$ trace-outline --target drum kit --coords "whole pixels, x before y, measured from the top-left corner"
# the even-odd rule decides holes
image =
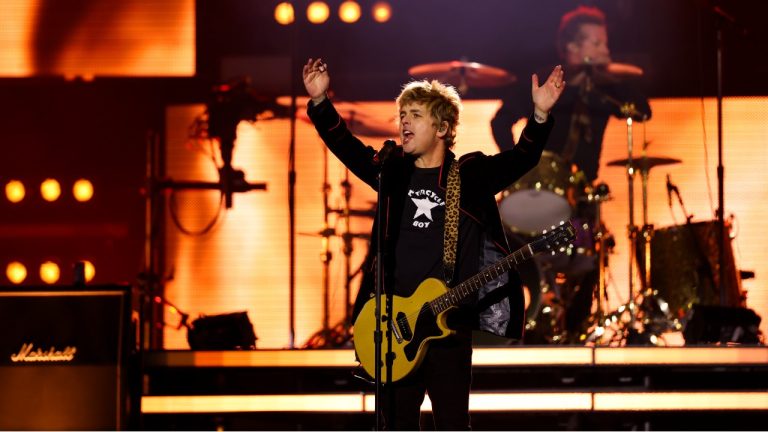
[[[510,242],[524,244],[545,229],[564,220],[572,220],[579,233],[566,254],[534,258],[532,266],[517,268],[527,291],[527,319],[525,344],[582,344],[609,345],[638,343],[638,334],[646,345],[662,332],[680,330],[685,313],[695,302],[716,304],[714,291],[721,282],[710,276],[708,284],[701,284],[701,263],[716,267],[710,248],[716,231],[710,223],[690,224],[655,230],[648,220],[648,175],[654,167],[681,163],[680,159],[645,155],[645,141],[640,158],[633,156],[632,118],[638,114],[632,106],[604,96],[604,99],[619,106],[627,121],[627,158],[609,161],[606,166],[626,168],[628,189],[630,256],[629,300],[612,311],[607,311],[606,266],[615,242],[601,220],[601,205],[612,198],[607,183],[592,185],[580,169],[558,154],[545,150],[538,165],[501,193],[498,205]],[[307,344],[313,347],[338,346],[348,341],[351,304],[350,282],[357,272],[351,272],[350,257],[353,239],[368,236],[349,232],[349,217],[373,217],[376,209],[353,209],[349,207],[351,189],[348,174],[342,183],[345,193],[344,208],[334,210],[328,206],[327,167],[324,191],[325,224],[321,232],[308,234],[323,237],[324,286],[326,295],[324,327]],[[516,77],[503,69],[463,60],[413,66],[408,73],[415,78],[436,79],[454,86],[464,95],[472,88],[490,88],[516,83]],[[345,313],[343,322],[331,328],[328,321],[328,263],[331,259],[327,239],[335,236],[343,238],[346,261]],[[591,65],[593,81],[587,80],[589,91],[599,91],[591,85],[616,82],[643,74],[641,69],[633,65],[617,64]],[[390,126],[374,125],[350,105],[339,109],[342,115],[359,134],[370,136],[393,136]],[[638,172],[642,182],[642,227],[635,226],[633,182]],[[736,306],[740,297],[735,267],[729,250],[730,263],[726,285],[730,301]],[[328,225],[328,215],[335,213],[346,219],[346,232],[340,234]],[[636,271],[641,281],[639,290],[632,286]]]

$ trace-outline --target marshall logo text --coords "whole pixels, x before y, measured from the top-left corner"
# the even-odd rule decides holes
[[[62,350],[57,350],[54,346],[47,350],[43,350],[42,348],[35,348],[33,343],[24,343],[18,353],[10,355],[11,362],[55,362],[57,361],[68,362],[73,360],[76,352],[76,348],[70,346],[66,347]]]

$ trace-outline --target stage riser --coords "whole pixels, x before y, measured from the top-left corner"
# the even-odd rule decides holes
[[[607,430],[700,429],[739,430],[763,429],[768,419],[768,351],[765,347],[664,349],[660,348],[551,348],[476,349],[470,405],[474,429],[479,430]],[[317,430],[372,430],[374,423],[374,385],[353,376],[363,372],[349,361],[351,352],[330,350],[268,351],[246,352],[166,352],[148,353],[145,359],[142,429]],[[422,408],[425,416],[431,416],[430,406],[427,402]]]
[[[577,412],[471,413],[473,430],[764,430],[768,420],[768,412],[737,411],[637,412],[624,411],[611,413]],[[145,415],[143,429],[149,430],[373,430],[374,414],[262,413],[239,413],[235,414],[178,415]],[[424,414],[424,422],[431,426],[431,414]]]
[[[655,366],[613,367],[502,367],[475,367],[473,371],[473,390],[481,392],[538,391],[557,392],[596,391],[756,391],[768,389],[768,365],[762,366],[727,366],[685,367]],[[198,395],[299,394],[373,392],[373,385],[352,376],[353,371],[346,368],[173,368],[161,369],[149,369],[148,394],[157,396],[164,395]]]

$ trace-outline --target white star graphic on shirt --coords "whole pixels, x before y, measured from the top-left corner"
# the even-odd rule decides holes
[[[427,199],[423,199],[411,198],[414,203],[417,207],[416,214],[415,212],[414,219],[415,219],[420,215],[425,215],[430,221],[434,221],[431,214],[431,209],[437,206],[438,204],[430,201]]]

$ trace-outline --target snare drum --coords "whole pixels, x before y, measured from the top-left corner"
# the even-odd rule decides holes
[[[570,219],[576,200],[583,191],[585,182],[583,174],[559,156],[549,151],[544,151],[538,165],[505,190],[502,195],[499,207],[503,222],[511,231],[531,235],[539,235],[541,231],[559,223]]]

